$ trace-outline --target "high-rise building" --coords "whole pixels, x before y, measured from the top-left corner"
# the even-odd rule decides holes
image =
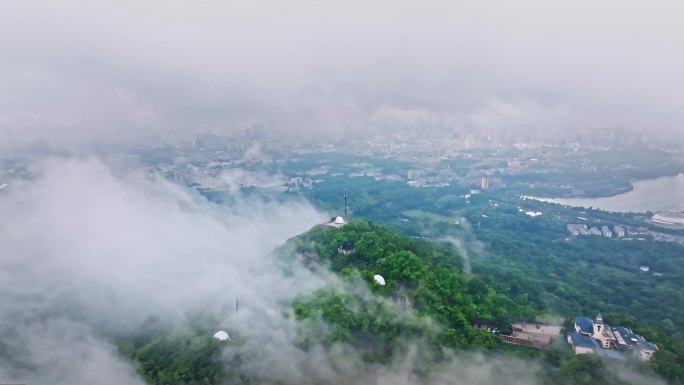
[[[481,189],[484,190],[489,189],[489,177],[486,175],[482,177],[481,184]]]

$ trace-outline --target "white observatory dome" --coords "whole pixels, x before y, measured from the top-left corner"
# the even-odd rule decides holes
[[[380,275],[376,275],[378,274],[374,275],[374,281],[379,285],[384,286],[386,284],[384,278]]]
[[[219,331],[215,333],[213,337],[221,341],[231,340],[227,332],[223,331]]]
[[[343,217],[339,216],[337,217],[336,218],[334,222],[336,224],[344,224],[345,222]]]

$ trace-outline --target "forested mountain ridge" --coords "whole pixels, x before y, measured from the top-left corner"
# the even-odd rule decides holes
[[[600,381],[611,384],[625,383],[597,357],[574,356],[566,344],[559,343],[552,349],[544,352],[503,344],[494,332],[474,329],[473,322],[482,321],[503,326],[513,320],[533,320],[545,310],[529,301],[522,288],[517,295],[506,290],[508,277],[497,277],[503,281],[493,285],[491,277],[464,273],[462,257],[451,246],[403,236],[363,220],[353,220],[338,230],[318,226],[288,241],[274,252],[275,260],[286,272],[300,263],[310,269],[331,269],[339,280],[314,292],[293,298],[284,316],[297,326],[293,349],[306,355],[318,355],[322,349],[327,365],[338,366],[347,359],[333,353],[341,349],[356,358],[354,373],[359,372],[353,381],[363,381],[361,375],[371,367],[391,366],[408,356],[412,356],[411,374],[429,384],[432,374],[459,352],[482,352],[496,360],[506,357],[532,359],[534,383],[591,384]],[[190,329],[170,330],[162,323],[153,324],[145,333],[123,339],[119,346],[122,353],[139,363],[139,371],[150,384],[189,383],[286,384],[294,383],[288,378],[244,371],[241,367],[254,357],[255,352],[246,348],[255,336],[236,336],[231,342],[223,343],[209,337],[220,319],[200,315],[193,321]],[[679,383],[675,353],[664,349],[650,366],[631,361],[632,370],[648,374],[653,369],[669,378],[672,383]],[[343,379],[322,379],[313,375],[300,383],[340,383]],[[382,275],[386,284],[381,286],[373,277]],[[625,316],[620,321],[631,321]]]
[[[489,349],[495,346],[506,347],[490,333],[472,328],[473,323],[482,322],[503,326],[515,321],[532,321],[550,311],[545,307],[548,297],[556,297],[557,288],[547,280],[538,279],[538,274],[527,275],[495,268],[478,262],[472,275],[463,273],[463,258],[447,243],[427,242],[421,239],[405,237],[363,220],[357,220],[338,230],[327,230],[323,227],[318,227],[296,238],[297,251],[327,265],[334,271],[346,275],[358,274],[365,280],[375,293],[411,303],[415,312],[431,317],[443,326],[439,339],[440,346],[447,348]],[[684,348],[680,338],[666,331],[647,326],[634,315],[617,311],[605,315],[609,322],[628,325],[659,345],[660,351],[649,365],[657,372],[673,383],[681,383],[684,378],[682,367]],[[566,310],[595,306],[593,295],[567,296],[578,301],[567,305]],[[565,317],[565,330],[572,329],[573,312],[566,311],[554,315]],[[387,280],[387,286],[379,286],[373,279],[374,274],[379,274]],[[563,362],[554,362],[563,368],[585,358],[573,358]],[[539,260],[539,270],[554,269],[554,264],[547,265]],[[567,288],[586,294],[586,288]],[[640,243],[634,253],[645,252]],[[520,240],[521,247],[530,247],[529,243]],[[507,249],[494,250],[504,256]],[[569,247],[557,244],[556,250]],[[540,238],[538,248],[546,244]],[[507,332],[504,326],[497,333]],[[326,321],[331,322],[335,319],[329,316]],[[574,245],[568,250],[577,251]],[[483,235],[492,236],[494,231]]]
[[[445,331],[450,337],[443,340],[444,346],[465,348],[476,346],[492,347],[497,339],[492,337],[492,333],[473,330],[472,323],[477,320],[504,325],[511,319],[534,319],[538,312],[529,302],[513,300],[505,295],[498,293],[476,276],[470,276],[463,273],[461,256],[446,244],[435,244],[402,236],[363,220],[355,220],[340,229],[328,230],[323,227],[318,227],[292,240],[297,254],[306,256],[309,263],[322,263],[335,272],[345,277],[358,277],[365,280],[373,293],[402,304],[418,315],[429,316],[445,326]],[[372,278],[378,273],[387,284],[380,285]]]
[[[655,227],[647,221],[649,213],[615,213],[543,202],[522,197],[516,189],[501,188],[479,191],[456,185],[439,188],[413,188],[403,184],[376,181],[371,178],[340,178],[328,180],[303,193],[322,208],[333,208],[340,203],[340,191],[348,189],[351,197],[350,207],[355,217],[364,218],[403,234],[430,240],[452,240],[467,258],[474,274],[497,291],[521,303],[532,303],[535,309],[569,319],[579,316],[593,316],[600,312],[611,322],[628,326],[657,343],[660,351],[651,365],[671,381],[684,381],[684,337],[681,326],[684,322],[684,246],[675,242],[664,242],[652,235],[660,232],[683,236],[683,232]],[[566,226],[581,223],[590,227],[619,226],[632,228],[624,238],[572,236]],[[650,267],[650,272],[641,271],[640,266]]]

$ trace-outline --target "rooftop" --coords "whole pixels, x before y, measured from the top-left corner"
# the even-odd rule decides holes
[[[593,334],[593,322],[591,319],[584,317],[577,317],[575,321],[575,325],[579,328],[581,333],[586,334]]]
[[[641,351],[650,351],[654,352],[658,350],[657,346],[654,344],[650,342],[644,341],[639,341],[637,344],[637,348]]]
[[[581,347],[592,348],[596,349],[598,346],[594,339],[586,335],[575,332],[568,333],[568,335],[572,341],[573,345]]]
[[[600,313],[596,316],[595,321],[595,323],[598,324],[604,324],[603,319],[601,314]]]

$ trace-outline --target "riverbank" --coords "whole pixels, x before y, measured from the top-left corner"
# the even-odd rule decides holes
[[[632,184],[632,189],[627,192],[607,197],[593,198],[550,198],[527,196],[530,198],[546,202],[578,207],[593,208],[614,212],[629,212],[640,213],[664,211],[684,211],[684,174],[680,173],[674,176],[667,176],[654,179],[637,181]]]

